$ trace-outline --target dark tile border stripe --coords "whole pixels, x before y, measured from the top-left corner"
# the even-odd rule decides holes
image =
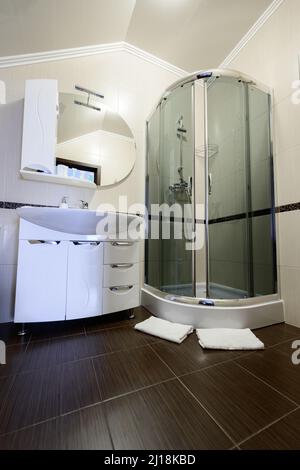
[[[57,207],[59,206],[40,204],[24,203],[4,201],[0,201],[0,209],[16,209],[24,206],[37,207]],[[211,224],[224,222],[229,221],[242,219],[246,217],[246,213],[240,213],[236,214],[212,219],[208,222]],[[300,210],[300,201],[295,203],[291,203],[275,207],[275,212],[278,213]],[[272,210],[269,208],[265,209],[261,209],[254,211],[250,212],[250,217],[262,216],[271,214]],[[172,216],[166,219],[172,222],[191,222],[191,219],[186,219]],[[148,214],[148,220],[162,220],[165,218],[162,216]],[[205,223],[205,219],[195,219],[195,223],[201,224]],[[136,215],[140,216],[142,215],[137,213]]]
[[[16,209],[24,206],[37,207],[59,207],[57,206],[46,205],[38,204],[24,203],[10,202],[4,201],[0,201],[0,208],[5,209]]]
[[[24,206],[35,207],[46,207],[57,208],[60,206],[37,204],[26,203],[8,202],[4,201],[0,201],[0,209],[11,209],[11,210],[19,208]],[[135,213],[136,216],[143,217],[143,214],[137,213]],[[132,215],[131,213],[128,214]]]
[[[300,210],[300,202],[295,202],[297,203],[291,203],[276,207],[275,212],[276,210],[276,213],[286,212]]]
[[[243,213],[235,214],[230,216],[222,217],[209,220],[209,224],[213,224],[218,223],[232,221],[244,219],[248,216],[246,212]],[[261,209],[249,212],[249,217],[256,217],[268,215],[272,214],[272,209],[270,208],[266,208],[268,209]]]
[[[156,215],[150,214],[148,216],[148,220],[159,221],[164,221],[175,222],[186,223],[184,222],[190,223],[194,220],[190,218],[176,217],[172,216],[168,217],[160,215]],[[202,224],[204,224],[206,220],[202,219],[195,219],[195,223]]]
[[[240,213],[222,217],[215,218],[209,220],[209,224],[213,224],[245,219],[247,217],[247,213],[243,212],[245,213]],[[292,203],[276,207],[274,212],[279,213],[300,210],[300,202],[296,203]],[[191,222],[191,219],[186,219],[172,216],[169,218],[150,214],[148,217],[149,220],[168,220],[171,222],[180,222],[182,223],[187,222]],[[261,209],[253,211],[249,213],[249,217],[257,217],[262,216],[269,215],[273,212],[271,208],[267,208],[265,209]],[[205,219],[195,219],[195,224],[205,224]]]

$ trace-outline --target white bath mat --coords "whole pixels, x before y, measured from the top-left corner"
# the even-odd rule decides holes
[[[139,331],[171,341],[180,344],[186,339],[189,334],[193,332],[193,326],[174,323],[152,316],[147,319],[141,322],[136,324],[134,328]]]
[[[199,342],[202,348],[209,349],[239,350],[250,350],[263,349],[265,345],[254,335],[250,329],[239,329],[217,328],[212,329],[197,329],[196,332]]]

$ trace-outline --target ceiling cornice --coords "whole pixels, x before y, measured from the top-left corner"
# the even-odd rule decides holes
[[[29,65],[37,63],[71,59],[80,57],[118,52],[126,52],[164,69],[180,77],[184,77],[188,72],[129,43],[125,42],[115,42],[113,43],[87,46],[36,53],[25,54],[0,57],[0,69],[4,68]],[[224,60],[217,68],[226,68],[253,37],[271,16],[280,6],[286,0],[274,0],[270,5]]]
[[[69,59],[78,57],[114,52],[119,52],[123,50],[123,42],[115,42],[115,43],[96,45],[65,49],[55,50],[37,53],[31,53],[25,54],[0,57],[0,68],[14,67],[18,66],[35,64],[36,63],[52,61]]]
[[[240,52],[255,35],[282,4],[286,0],[274,0],[265,11],[258,19],[254,24],[233,49],[219,66],[218,68],[224,68],[228,67],[235,58]]]
[[[190,73],[170,63],[151,54],[141,49],[134,46],[129,43],[125,42],[124,45],[124,51],[141,58],[142,59],[149,62],[161,67],[162,68],[180,77],[184,77]]]
[[[180,77],[187,75],[187,72],[177,67],[172,64],[153,55],[126,42],[115,42],[113,43],[96,45],[50,51],[42,52],[0,57],[0,68],[5,68],[28,65],[44,62],[63,60],[77,58],[87,56],[119,52],[126,52],[171,72]]]

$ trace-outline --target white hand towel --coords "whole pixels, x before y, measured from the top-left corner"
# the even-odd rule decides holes
[[[179,344],[183,342],[189,334],[193,332],[193,326],[174,323],[152,316],[151,317],[135,325],[135,329],[139,331],[171,341]]]
[[[238,350],[248,350],[263,349],[265,345],[254,335],[250,329],[238,329],[218,328],[213,329],[197,329],[196,332],[199,342],[202,348],[213,349]]]

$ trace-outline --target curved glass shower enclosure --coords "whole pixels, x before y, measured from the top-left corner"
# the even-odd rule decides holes
[[[147,123],[146,201],[148,212],[148,235],[145,252],[145,287],[143,291],[144,305],[150,302],[146,294],[152,293],[165,301],[212,306],[218,305],[229,306],[253,304],[249,299],[270,300],[279,299],[277,294],[274,186],[271,129],[271,94],[265,87],[235,71],[213,70],[194,74],[176,83],[166,91]]]

